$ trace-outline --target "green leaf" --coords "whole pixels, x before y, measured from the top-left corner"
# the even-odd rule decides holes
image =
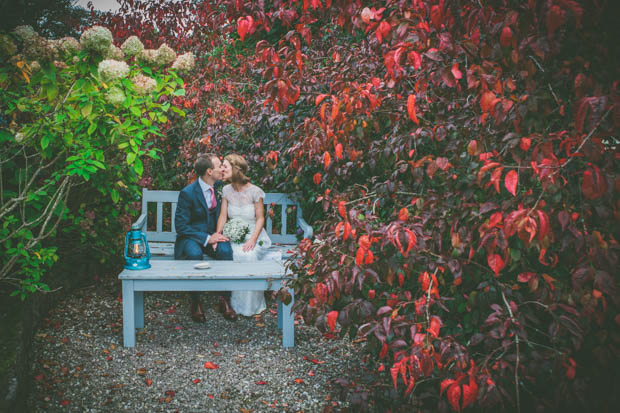
[[[184,90],[186,89],[178,89],[171,93],[175,96],[185,96],[186,91]]]
[[[88,135],[92,135],[92,134],[97,128],[97,123],[91,123],[87,131]]]
[[[136,154],[132,152],[131,152],[127,154],[127,162],[129,165],[133,164],[136,158]]]
[[[140,117],[142,113],[141,114],[141,110],[137,107],[135,106],[131,106],[130,109],[131,113],[138,117]]]
[[[44,151],[49,145],[50,141],[50,136],[48,135],[46,135],[42,138],[41,143],[41,147]]]
[[[54,85],[47,88],[46,92],[48,100],[51,101],[57,96],[58,92],[58,88]]]
[[[116,189],[112,189],[110,193],[111,195],[112,200],[115,204],[118,203],[120,197],[118,192]]]
[[[88,103],[82,107],[81,108],[80,110],[83,117],[87,117],[91,114],[92,110],[92,104],[90,103]]]
[[[139,177],[141,177],[143,172],[143,165],[141,160],[140,159],[136,159],[134,167],[135,172],[137,173]]]

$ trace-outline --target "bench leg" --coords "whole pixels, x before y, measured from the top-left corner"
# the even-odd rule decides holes
[[[282,324],[283,308],[283,304],[278,298],[277,303],[277,323],[278,329],[282,330]]]
[[[279,309],[282,305],[282,342],[284,348],[289,348],[294,347],[294,313],[290,313],[294,304],[294,290],[289,288],[289,292],[292,298],[290,303],[287,305],[282,304],[284,303],[279,303]]]
[[[135,318],[134,285],[134,280],[122,280],[122,287],[123,309],[123,338],[125,347],[135,347],[135,325],[136,327]]]
[[[137,291],[134,293],[135,301],[135,316],[136,328],[140,329],[144,328],[144,291]]]

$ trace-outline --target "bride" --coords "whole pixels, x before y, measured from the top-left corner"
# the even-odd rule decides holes
[[[228,218],[241,218],[249,225],[250,231],[243,244],[231,244],[233,252],[233,262],[254,262],[262,259],[267,249],[271,246],[271,242],[264,228],[265,219],[264,214],[264,200],[265,194],[262,189],[252,184],[246,174],[248,170],[248,164],[242,156],[235,154],[230,154],[225,157],[222,165],[223,179],[232,183],[223,187],[222,194],[221,211],[218,219],[216,232],[221,233]],[[239,314],[250,316],[265,311],[266,305],[263,291],[231,291],[231,306]]]

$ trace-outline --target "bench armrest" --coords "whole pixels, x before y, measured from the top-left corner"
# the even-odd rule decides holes
[[[132,226],[133,229],[143,229],[146,223],[147,215],[148,214],[144,213],[140,215],[140,216],[137,220]]]
[[[306,238],[311,239],[313,235],[313,229],[300,215],[297,219],[297,225],[303,230],[304,234],[304,238]]]

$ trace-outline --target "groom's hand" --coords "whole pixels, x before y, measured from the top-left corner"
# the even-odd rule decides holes
[[[229,241],[229,239],[223,235],[219,233],[214,233],[209,237],[208,244],[215,244],[215,245],[220,242],[225,242]]]

